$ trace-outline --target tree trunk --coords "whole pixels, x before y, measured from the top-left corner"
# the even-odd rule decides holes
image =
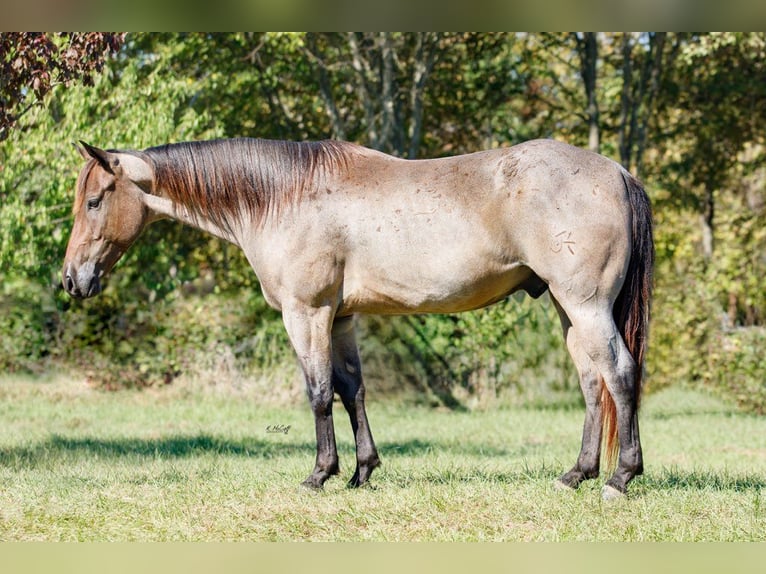
[[[630,123],[634,107],[632,72],[632,60],[633,44],[630,33],[624,33],[622,41],[622,52],[623,64],[622,68],[623,82],[621,96],[621,104],[618,139],[618,143],[621,165],[630,171],[633,143],[633,134],[630,128]]]
[[[638,176],[642,170],[644,150],[647,144],[648,125],[655,112],[655,101],[659,92],[663,66],[666,32],[648,34],[648,46],[637,83],[633,79],[636,42],[630,33],[623,34],[622,48],[623,68],[623,81],[618,141],[621,164]],[[639,46],[644,43],[639,41]]]
[[[417,156],[421,140],[423,109],[423,97],[427,79],[434,65],[436,40],[434,33],[422,32],[417,35],[417,41],[413,66],[412,85],[410,91],[410,105],[411,113],[407,136],[409,141],[407,157],[414,160]]]
[[[394,56],[394,49],[391,42],[391,33],[383,32],[378,36],[381,60],[381,71],[380,75],[381,81],[380,92],[382,116],[380,130],[376,147],[390,152],[394,151],[401,155],[403,142],[397,142],[397,127],[396,93],[397,91]]]
[[[437,56],[438,35],[434,33],[418,33],[406,36],[389,33],[347,33],[345,37],[348,49],[347,63],[354,72],[351,81],[363,114],[363,127],[366,132],[366,144],[373,148],[404,157],[416,158],[421,143],[425,87]],[[304,52],[316,68],[319,93],[331,122],[333,135],[342,140],[355,129],[347,122],[338,106],[333,90],[332,71],[325,59],[321,34],[307,33]]]
[[[342,140],[346,138],[345,127],[341,117],[334,98],[326,64],[317,43],[317,33],[306,33],[306,52],[311,60],[316,64],[317,68],[318,81],[320,90],[320,95],[324,103],[331,121],[333,133],[333,137]]]
[[[703,213],[701,214],[702,244],[703,256],[706,262],[711,262],[714,250],[714,221],[715,211],[714,188],[712,183],[705,184],[705,192],[703,208]]]
[[[635,158],[636,168],[635,172],[638,177],[643,169],[643,158],[646,142],[647,127],[654,110],[654,101],[659,92],[662,69],[665,40],[667,36],[667,32],[657,32],[650,35],[650,51],[648,63],[648,92],[643,103],[643,109],[642,120],[639,125],[636,140],[636,151]]]
[[[368,88],[368,84],[371,80],[372,73],[369,62],[365,59],[358,41],[356,33],[348,32],[347,37],[352,57],[352,66],[357,75],[356,87],[358,96],[365,113],[365,119],[368,135],[369,145],[376,149],[380,149],[380,143],[379,132],[376,125],[375,110],[371,96],[371,92]]]
[[[597,79],[598,42],[596,33],[591,32],[580,35],[576,34],[578,48],[580,59],[580,71],[584,84],[586,95],[586,112],[589,130],[588,145],[589,149],[597,153],[600,151],[599,112],[596,89]]]

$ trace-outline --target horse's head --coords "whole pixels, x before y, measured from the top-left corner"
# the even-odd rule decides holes
[[[137,153],[104,151],[81,142],[83,147],[75,146],[87,162],[78,177],[74,208],[74,223],[67,249],[62,274],[64,288],[73,297],[86,298],[101,293],[101,278],[108,272],[140,234],[151,217],[145,203],[145,196],[152,184],[153,176],[151,165]]]

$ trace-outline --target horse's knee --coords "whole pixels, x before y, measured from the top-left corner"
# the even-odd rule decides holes
[[[333,385],[327,382],[308,382],[306,388],[309,401],[313,412],[317,415],[323,415],[327,414],[331,411],[333,398]]]

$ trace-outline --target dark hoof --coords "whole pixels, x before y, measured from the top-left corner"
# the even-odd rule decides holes
[[[352,477],[347,484],[348,488],[365,488],[369,486],[369,479],[375,466],[366,467],[362,467],[362,469],[357,469]]]
[[[364,482],[360,484],[350,480],[347,484],[347,488],[357,490],[375,490],[378,488],[368,481]]]
[[[576,490],[580,485],[586,478],[582,472],[576,471],[570,471],[565,474],[559,478],[557,482],[560,483],[563,487],[567,487],[571,489]]]
[[[315,491],[319,491],[323,490],[323,482],[324,482],[315,477],[311,476],[305,480],[301,484],[301,486],[310,490]]]
[[[371,463],[360,466],[358,466],[354,474],[347,484],[348,488],[358,488],[367,485],[370,477],[374,469],[380,466],[380,461],[376,459],[371,462]]]

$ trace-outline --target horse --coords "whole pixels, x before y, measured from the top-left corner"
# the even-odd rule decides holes
[[[333,400],[336,392],[349,416],[356,447],[356,468],[347,485],[364,486],[380,462],[367,417],[361,363],[355,336],[354,315],[452,313],[484,308],[522,289],[535,299],[547,291],[559,315],[566,346],[576,367],[586,410],[580,451],[574,466],[554,483],[558,488],[575,489],[584,481],[599,476],[602,455],[612,475],[601,488],[604,500],[625,496],[629,482],[644,471],[638,421],[647,340],[654,257],[651,207],[644,186],[619,164],[604,156],[553,140],[533,140],[509,147],[434,159],[403,159],[347,142],[331,140],[298,142],[240,138],[166,144],[142,150],[104,150],[84,143],[74,144],[86,162],[77,179],[73,211],[74,221],[62,271],[63,288],[74,298],[92,297],[102,290],[102,280],[149,223],[167,217],[208,232],[241,248],[257,276],[266,302],[282,314],[284,326],[301,367],[315,424],[316,456],[314,469],[302,484],[317,489],[340,470],[333,423]]]

